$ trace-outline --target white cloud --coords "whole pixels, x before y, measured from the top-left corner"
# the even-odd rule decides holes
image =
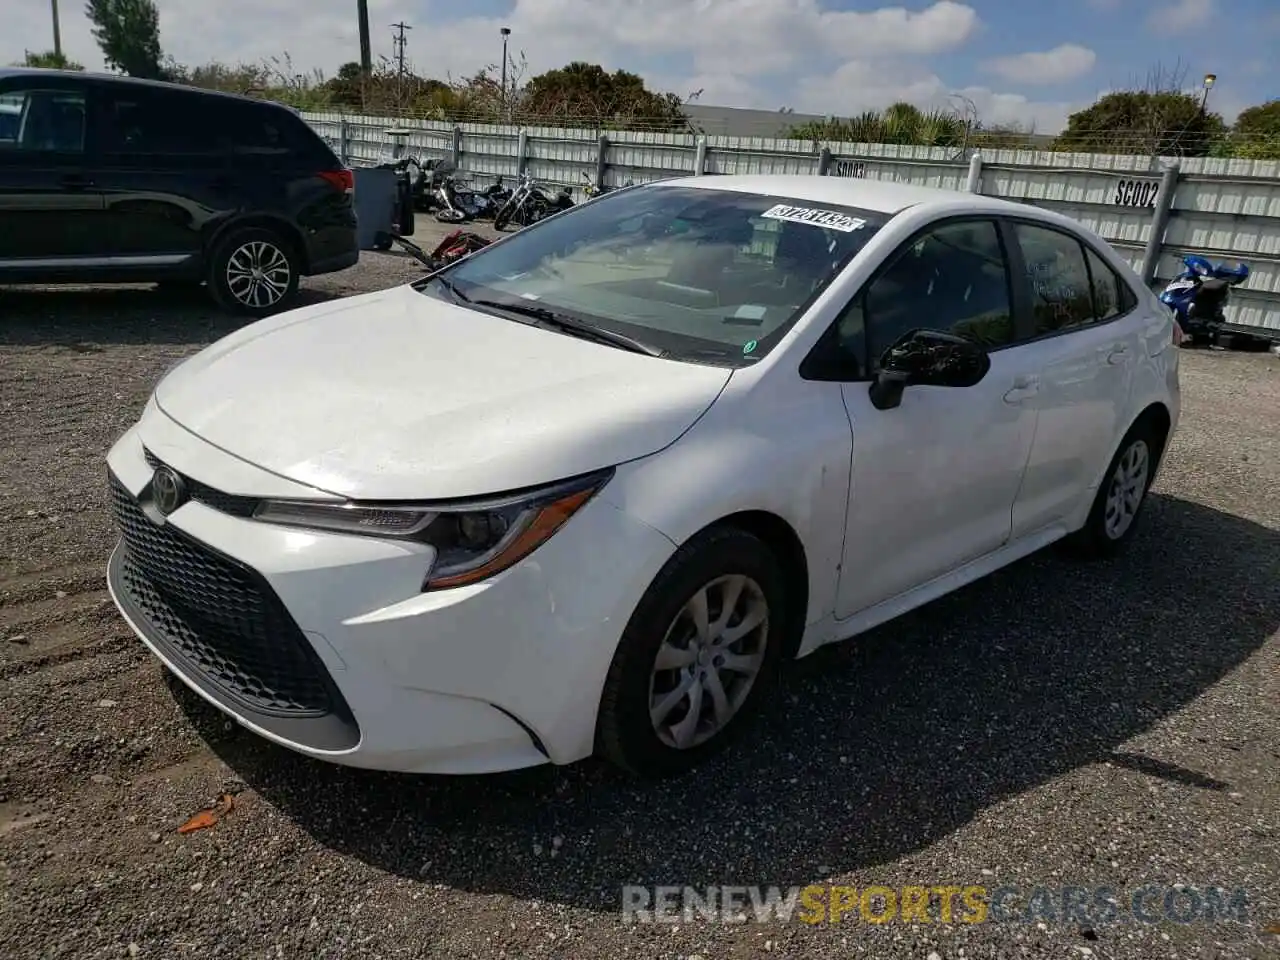
[[[1064,126],[1067,115],[1077,107],[1066,103],[1033,101],[1020,94],[998,92],[985,87],[974,86],[954,88],[926,67],[900,64],[890,66],[869,61],[849,61],[829,76],[807,78],[799,83],[794,105],[797,111],[849,116],[869,109],[882,109],[896,101],[906,101],[923,108],[956,108],[966,97],[975,106],[982,121],[988,124],[1017,124],[1034,127],[1037,132],[1056,132]]]
[[[986,62],[982,68],[1013,83],[1050,85],[1067,81],[1083,76],[1093,69],[1098,59],[1093,50],[1076,44],[1067,43],[1044,52],[1029,52],[995,58]]]
[[[392,54],[390,24],[401,19],[415,27],[408,35],[408,56],[419,72],[440,78],[466,75],[501,58],[500,26],[510,26],[512,54],[526,53],[531,75],[580,59],[640,73],[653,87],[685,95],[702,88],[701,104],[774,108],[784,105],[825,114],[847,111],[849,101],[879,107],[895,100],[946,101],[947,85],[933,73],[913,66],[920,59],[962,47],[980,28],[974,7],[950,0],[858,11],[825,10],[826,0],[513,0],[506,16],[465,16],[469,5],[427,0],[369,0],[375,56]],[[254,62],[288,53],[297,72],[318,68],[328,73],[359,56],[355,3],[345,0],[160,0],[162,46],[183,64]],[[48,0],[7,0],[0,46],[0,63],[20,59],[24,49],[43,50],[51,47]],[[103,67],[81,3],[61,4],[64,52],[92,69]],[[1057,104],[1038,105],[1018,95],[981,90],[974,100],[1009,119],[1044,121],[1061,112]],[[854,91],[834,78],[868,85]],[[863,73],[860,64],[876,64]]]
[[[1149,14],[1148,23],[1151,29],[1160,34],[1170,34],[1185,33],[1208,23],[1214,17],[1216,0],[1177,0],[1170,5],[1163,5],[1155,9]]]

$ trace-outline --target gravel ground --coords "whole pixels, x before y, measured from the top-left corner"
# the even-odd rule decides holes
[[[1048,552],[863,637],[795,664],[756,741],[681,782],[640,787],[596,763],[481,778],[416,778],[365,773],[313,763],[241,732],[167,676],[112,611],[102,576],[113,534],[104,503],[103,455],[170,363],[234,328],[201,298],[125,288],[0,291],[0,774],[0,957],[511,957],[796,958],[1277,957],[1280,937],[1263,931],[1280,916],[1280,358],[1262,354],[1184,352],[1185,420],[1132,551],[1117,562],[1079,566]],[[1145,883],[1248,888],[1248,924],[884,924],[622,924],[619,887],[626,884],[762,884],[1112,886],[1124,894]],[[305,283],[311,301],[392,285],[419,275],[412,260],[369,253],[355,269]],[[176,827],[227,792],[236,804],[214,828],[180,835]]]

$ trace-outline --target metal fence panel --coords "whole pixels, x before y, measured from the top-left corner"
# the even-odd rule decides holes
[[[883,144],[830,143],[763,137],[700,136],[690,133],[527,127],[504,125],[466,124],[307,112],[305,119],[353,166],[370,165],[394,158],[399,150],[427,158],[452,156],[456,143],[461,174],[479,181],[513,177],[521,168],[549,185],[569,187],[577,195],[603,171],[603,184],[613,187],[694,173],[804,175],[824,172],[833,176],[891,181],[950,190],[966,190],[969,176],[969,152],[952,148]],[[1226,158],[1182,159],[1167,225],[1160,240],[1155,282],[1165,282],[1180,270],[1180,256],[1194,252],[1219,260],[1247,262],[1252,270],[1248,283],[1233,292],[1228,320],[1280,332],[1280,162]],[[1106,239],[1139,271],[1151,233],[1165,158],[1024,150],[994,150],[982,152],[980,192],[1050,209],[1076,219]],[[391,138],[389,129],[409,130],[408,137]]]

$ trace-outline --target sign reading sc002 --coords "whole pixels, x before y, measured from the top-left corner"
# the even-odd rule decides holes
[[[1116,184],[1116,188],[1113,198],[1113,203],[1121,206],[1154,208],[1160,182],[1155,180],[1119,179]]]

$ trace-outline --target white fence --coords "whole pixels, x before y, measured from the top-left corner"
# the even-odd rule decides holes
[[[878,144],[826,143],[784,139],[467,124],[316,113],[303,116],[350,164],[365,165],[391,159],[399,151],[428,158],[450,156],[464,174],[478,180],[515,177],[523,171],[544,182],[580,190],[588,183],[615,186],[689,174],[820,174],[881,179],[960,190],[967,189],[1057,210],[1089,226],[1112,243],[1150,283],[1169,280],[1180,268],[1180,256],[1189,253],[1250,265],[1250,280],[1232,293],[1229,322],[1280,336],[1280,161],[1185,159],[1176,162],[1166,158],[1016,150],[973,151]],[[391,129],[408,131],[406,136],[389,136]]]

